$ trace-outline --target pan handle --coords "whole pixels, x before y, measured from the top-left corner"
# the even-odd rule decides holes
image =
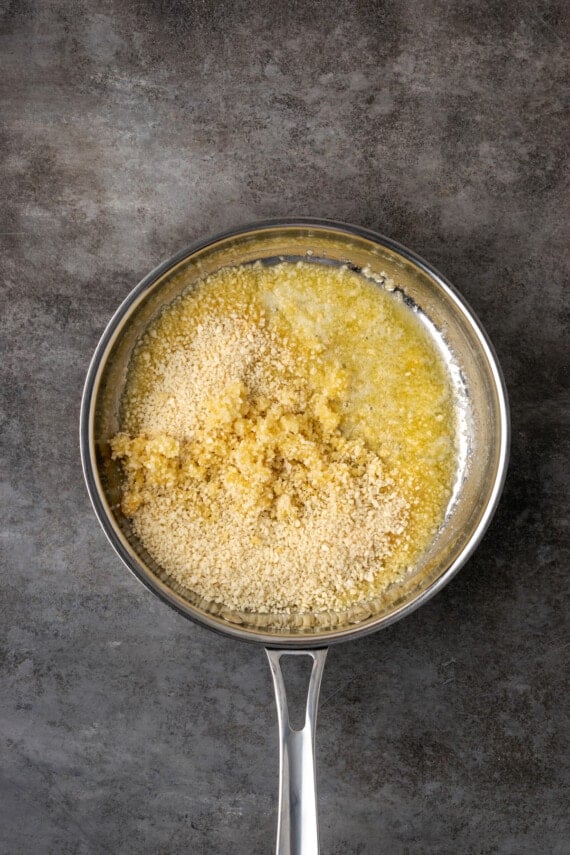
[[[319,855],[316,787],[315,734],[320,685],[327,653],[327,648],[315,650],[290,650],[266,649],[273,680],[278,717],[280,752],[279,803],[276,855]],[[281,656],[302,655],[311,657],[313,661],[307,696],[304,728],[295,731],[290,724],[287,696],[280,663]]]

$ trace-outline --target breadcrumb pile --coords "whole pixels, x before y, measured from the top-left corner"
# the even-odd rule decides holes
[[[404,335],[383,302],[394,298],[350,272],[313,264],[284,263],[270,268],[256,265],[219,271],[173,303],[145,333],[134,354],[123,404],[122,431],[110,441],[113,457],[121,461],[125,475],[122,508],[144,546],[171,579],[206,600],[234,611],[282,615],[345,609],[372,596],[403,573],[415,553],[411,535],[422,529],[424,541],[439,525],[450,489],[448,460],[454,448],[448,412],[449,388],[426,338],[408,342],[408,351],[421,344],[419,362],[431,369],[433,393],[426,402],[433,412],[424,414],[434,434],[422,452],[431,454],[431,486],[405,463],[401,442],[374,441],[373,421],[383,421],[382,406],[370,413],[371,401],[382,385],[370,387],[371,370],[354,367],[352,350],[361,364],[358,342],[335,340],[331,331],[354,320],[354,297],[361,297],[361,310],[374,309],[375,319],[396,342]],[[373,347],[373,361],[382,362],[384,356]],[[363,310],[362,327],[366,330],[371,320]],[[431,504],[424,508],[422,500],[429,493]],[[417,438],[410,434],[408,453]]]

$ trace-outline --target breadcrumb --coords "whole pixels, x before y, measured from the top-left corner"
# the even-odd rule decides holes
[[[122,508],[144,546],[171,579],[208,601],[237,612],[280,615],[344,610],[366,600],[400,578],[440,525],[451,490],[454,465],[454,421],[450,387],[441,358],[410,311],[377,285],[349,271],[313,263],[282,263],[271,268],[260,264],[220,270],[170,305],[149,328],[135,349],[123,402],[122,432],[111,440],[112,455],[122,462],[125,474]]]

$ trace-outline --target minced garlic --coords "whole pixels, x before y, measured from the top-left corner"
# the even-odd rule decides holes
[[[210,602],[243,612],[283,614],[342,610],[374,596],[402,576],[433,537],[442,520],[451,491],[455,457],[455,426],[450,385],[441,357],[413,313],[392,294],[349,270],[315,263],[283,263],[274,266],[252,265],[221,270],[173,302],[142,336],[133,356],[123,402],[122,431],[111,442],[113,456],[121,460],[126,474],[122,506],[141,542],[170,578]]]

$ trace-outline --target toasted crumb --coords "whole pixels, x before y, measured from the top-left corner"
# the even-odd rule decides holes
[[[143,336],[134,354],[123,403],[122,432],[111,440],[112,455],[123,463],[125,478],[122,507],[147,550],[172,579],[209,601],[240,612],[283,614],[343,610],[374,595],[403,574],[440,525],[450,493],[454,466],[454,421],[449,384],[440,357],[412,313],[382,289],[349,271],[317,264],[285,262],[273,267],[254,265],[220,270],[170,305]]]

